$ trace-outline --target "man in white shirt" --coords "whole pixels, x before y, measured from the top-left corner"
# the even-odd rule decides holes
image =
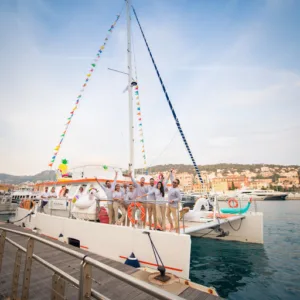
[[[49,192],[49,197],[47,198],[57,198],[57,193],[56,195],[55,187],[52,187],[50,193]]]
[[[108,211],[109,220],[109,224],[114,224],[115,222],[113,203],[113,192],[115,189],[116,184],[117,180],[118,173],[119,172],[115,171],[115,176],[114,181],[111,185],[111,183],[108,179],[105,184],[100,183],[100,187],[102,188],[105,193],[107,197]],[[116,217],[117,219],[117,216]]]
[[[182,196],[178,187],[180,183],[179,179],[175,179],[171,170],[170,179],[171,177],[172,186],[168,191],[168,205],[167,212],[166,214],[170,224],[170,231],[172,231],[174,227],[173,226],[173,222],[171,217],[171,213],[175,223],[175,227],[177,234],[179,231],[178,212],[179,208],[179,204],[182,199]]]
[[[146,204],[147,199],[147,195],[149,191],[149,187],[147,186],[145,186],[145,178],[143,177],[140,178],[140,183],[139,185],[133,177],[131,171],[129,174],[133,183],[133,185],[135,189],[135,193],[134,197],[139,199],[138,201],[142,202],[142,206],[144,207],[145,213],[146,215],[147,209],[147,202]],[[142,225],[144,229],[146,225],[146,221],[147,217],[145,217],[145,219],[142,224]]]
[[[135,199],[134,196],[135,196],[134,189],[133,185],[130,183],[128,188],[126,190],[125,188],[124,199],[124,206],[126,210],[126,225],[128,226],[130,225],[130,221],[127,214],[127,210],[129,206],[134,200]],[[134,206],[132,209],[132,216],[135,216],[135,212],[136,210]],[[125,220],[124,218],[123,224],[125,227]]]
[[[151,229],[153,224],[154,229],[157,229],[157,223],[156,206],[155,202],[156,198],[156,188],[154,185],[154,178],[151,178],[150,181],[150,185],[148,188],[148,197],[147,201],[149,201],[149,203],[147,203],[147,207],[149,224],[149,228]],[[152,223],[152,222],[152,217],[153,215],[154,223]]]
[[[44,193],[42,193],[41,197],[42,201],[41,204],[41,212],[44,212],[44,206],[48,204],[48,200],[49,196],[48,187],[45,187],[45,189]]]

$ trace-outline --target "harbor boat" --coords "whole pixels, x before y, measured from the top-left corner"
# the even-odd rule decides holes
[[[246,195],[256,200],[262,200],[266,201],[271,200],[286,200],[286,198],[288,195],[288,193],[273,191],[275,190],[242,190],[237,193],[237,196],[242,196]]]
[[[219,239],[252,243],[263,243],[263,213],[254,211],[249,211],[244,214],[231,215],[222,219],[218,217],[218,204],[216,196],[214,200],[214,211],[212,212],[196,204],[193,209],[179,207],[178,217],[180,228],[179,232],[169,231],[149,230],[148,225],[144,228],[140,224],[141,214],[135,214],[131,226],[120,226],[107,224],[102,217],[101,212],[105,211],[106,204],[108,199],[99,185],[107,180],[112,180],[115,175],[115,171],[119,171],[117,182],[123,184],[131,180],[126,173],[122,172],[117,168],[104,165],[93,167],[86,167],[84,171],[69,172],[67,160],[63,159],[58,167],[57,181],[40,183],[35,186],[35,191],[41,193],[46,186],[53,188],[58,194],[64,185],[69,191],[67,195],[53,199],[49,199],[48,204],[42,208],[40,198],[38,203],[30,199],[17,208],[15,217],[11,221],[18,225],[53,239],[61,241],[120,262],[126,262],[133,252],[141,267],[162,270],[173,274],[184,280],[189,280],[190,274],[191,236]],[[129,136],[130,154],[128,166],[128,171],[134,174],[134,139],[135,133],[133,118],[133,93],[138,96],[138,89],[137,82],[133,78],[131,62],[131,9],[130,0],[126,0],[127,20],[127,35],[128,81],[127,88],[129,104]],[[144,40],[176,124],[200,182],[203,183],[202,177],[191,151],[174,110],[156,65],[135,10],[133,8],[133,13],[136,18]],[[57,146],[49,166],[53,166],[62,142],[81,96],[80,94],[64,131],[60,142]],[[96,56],[99,58],[106,45],[108,37]],[[88,82],[97,61],[97,57],[88,76],[86,83]],[[84,194],[77,199],[80,187],[84,187]],[[120,16],[110,28],[110,34],[113,30]],[[159,254],[161,261],[157,260],[154,247]],[[139,131],[139,137],[143,144],[143,137]],[[136,181],[139,183],[140,177],[136,177]],[[145,176],[147,185],[149,177]],[[104,174],[96,174],[99,170]]]
[[[17,207],[17,204],[13,203],[12,202],[12,197],[10,192],[1,191],[0,194],[0,215],[9,215],[13,214]]]

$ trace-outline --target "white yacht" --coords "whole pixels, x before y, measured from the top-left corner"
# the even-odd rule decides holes
[[[249,196],[253,198],[253,200],[265,200],[263,201],[272,200],[285,200],[288,195],[288,193],[274,191],[274,190],[250,190],[245,189],[247,190],[241,190],[235,195],[239,196],[237,197],[245,195]]]

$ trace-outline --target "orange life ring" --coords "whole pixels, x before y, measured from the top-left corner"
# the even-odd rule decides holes
[[[134,224],[135,224],[135,219],[133,215],[132,217],[132,210],[135,206],[140,210],[141,214],[140,218],[142,220],[140,221],[145,221],[146,213],[145,215],[145,210],[142,204],[140,203],[131,203],[128,207],[127,211],[128,217],[131,223]]]
[[[228,198],[228,203],[229,207],[233,208],[237,208],[239,205],[238,201],[234,198],[230,198],[229,200]]]

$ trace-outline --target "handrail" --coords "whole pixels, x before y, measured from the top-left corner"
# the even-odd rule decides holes
[[[84,254],[76,252],[76,251],[52,242],[32,234],[21,232],[15,230],[0,226],[0,230],[6,231],[12,233],[30,238],[56,249],[75,257],[109,274],[118,279],[131,285],[159,299],[168,300],[174,299],[175,300],[181,300],[185,298],[180,297],[142,281],[135,278],[98,261]],[[47,262],[41,258],[33,254],[33,258],[52,270],[56,272],[66,279],[70,281],[77,286],[79,286],[79,282],[75,278],[71,279],[70,277],[72,277],[51,264]],[[16,243],[10,239],[6,238],[7,241],[13,245],[19,248],[21,251],[26,252],[26,249]],[[92,289],[92,295],[97,299],[108,299],[102,297],[105,297]]]

